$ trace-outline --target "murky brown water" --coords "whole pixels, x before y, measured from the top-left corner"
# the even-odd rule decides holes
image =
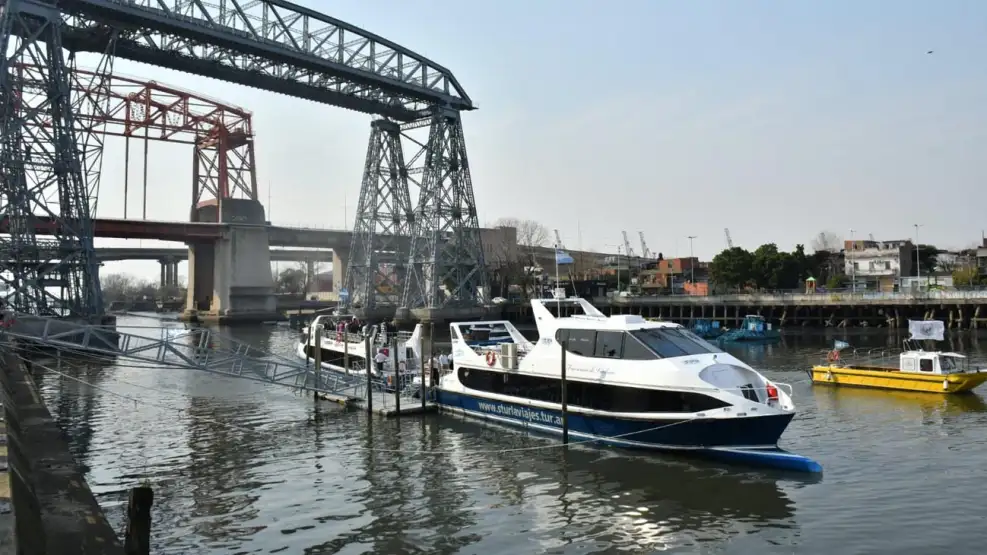
[[[741,347],[734,352],[777,380],[792,382],[800,412],[783,439],[783,446],[821,461],[826,471],[821,480],[808,481],[792,476],[664,456],[582,447],[563,452],[551,440],[445,415],[395,420],[374,419],[261,384],[188,371],[150,369],[124,365],[72,371],[95,386],[140,400],[134,401],[57,376],[43,376],[43,394],[71,438],[73,449],[114,526],[121,529],[126,490],[146,477],[155,485],[154,553],[364,553],[397,554],[650,553],[659,550],[693,553],[981,553],[987,498],[987,405],[983,390],[972,396],[955,398],[810,386],[803,371],[811,356],[841,337],[858,346],[895,343],[882,334],[788,336],[782,345]],[[229,331],[278,352],[288,353],[297,334],[282,327]],[[987,338],[967,334],[953,344],[984,363]],[[432,456],[399,453],[424,449],[444,453]],[[543,444],[543,450],[508,451]]]

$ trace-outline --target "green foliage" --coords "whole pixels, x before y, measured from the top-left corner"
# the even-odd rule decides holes
[[[804,280],[811,276],[820,279],[817,255],[807,256],[803,245],[797,245],[793,252],[780,251],[775,244],[770,243],[761,246],[752,253],[740,247],[734,247],[723,251],[714,257],[710,265],[710,278],[719,288],[736,289],[750,288],[767,289],[801,289],[804,285]],[[830,259],[827,252],[824,260]]]
[[[845,279],[839,275],[834,274],[830,275],[825,284],[826,289],[839,289],[845,286]]]
[[[306,291],[308,278],[306,269],[299,267],[292,267],[281,271],[276,280],[278,291],[282,293],[295,294],[301,294]]]
[[[754,255],[742,247],[735,247],[725,250],[716,255],[710,263],[709,272],[711,281],[721,287],[734,288],[742,288],[747,286],[753,275]]]
[[[929,245],[918,245],[918,259],[921,264],[921,268],[915,267],[915,252],[909,253],[912,263],[911,276],[916,276],[921,269],[921,275],[929,275],[937,269],[938,262],[937,258],[939,251],[935,246]]]
[[[975,266],[965,266],[956,269],[952,272],[953,282],[954,286],[970,286],[979,285],[981,281],[978,268]]]

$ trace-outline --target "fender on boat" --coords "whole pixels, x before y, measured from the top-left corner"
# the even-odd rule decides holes
[[[708,448],[707,453],[713,457],[728,461],[784,470],[812,473],[821,473],[823,469],[821,464],[807,457],[786,451],[780,448],[765,448],[761,449],[753,448],[727,448]]]

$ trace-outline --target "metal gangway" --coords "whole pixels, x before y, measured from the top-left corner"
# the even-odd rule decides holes
[[[344,401],[354,400],[367,392],[354,389],[363,384],[354,378],[319,368],[308,361],[295,360],[261,349],[207,328],[155,327],[128,327],[135,330],[139,329],[144,335],[118,331],[112,326],[87,325],[62,319],[7,313],[4,334],[7,340],[33,350],[56,350],[67,354],[135,360],[170,368],[196,370],[224,376],[255,381],[312,392],[329,399]]]

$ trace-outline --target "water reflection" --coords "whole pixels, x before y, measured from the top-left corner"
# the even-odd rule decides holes
[[[188,514],[194,522],[193,531],[214,547],[238,545],[263,527],[245,525],[248,521],[259,516],[255,504],[259,498],[259,488],[267,483],[268,478],[258,475],[257,457],[265,456],[269,438],[255,432],[257,419],[244,419],[242,415],[256,415],[262,413],[259,403],[246,402],[218,404],[211,400],[195,397],[190,399],[187,411],[187,439],[190,455],[186,470],[191,501]]]
[[[94,415],[98,413],[101,400],[99,389],[106,381],[106,369],[112,365],[112,361],[64,357],[54,359],[41,359],[33,368],[33,375],[44,396],[54,395],[56,401],[49,405],[52,414],[66,435],[71,438],[70,450],[76,461],[86,461],[90,452],[94,431]],[[84,472],[90,472],[83,462],[80,466]],[[45,367],[51,368],[54,372],[47,371]],[[64,394],[67,390],[71,394]]]
[[[574,446],[567,450],[521,451],[483,454],[482,459],[470,455],[468,449],[448,454],[448,463],[483,475],[483,486],[495,492],[496,508],[512,505],[526,506],[533,518],[529,529],[540,536],[541,549],[551,549],[601,536],[610,537],[617,545],[631,547],[667,548],[692,543],[697,530],[708,536],[725,537],[744,526],[794,528],[794,504],[775,479],[761,473],[612,450],[603,450],[586,446]],[[483,444],[477,438],[490,438],[487,448],[505,444],[505,429],[447,416],[442,423],[445,449],[460,443]]]

